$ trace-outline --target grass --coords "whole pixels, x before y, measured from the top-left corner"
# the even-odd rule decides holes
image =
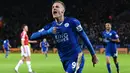
[[[64,71],[58,55],[59,54],[49,54],[47,59],[45,59],[45,56],[41,54],[32,54],[31,59],[32,57],[32,66],[33,70],[37,72],[38,73],[65,73]],[[14,53],[16,54],[10,53],[10,54],[8,58],[4,58],[4,54],[1,54],[0,52],[0,73],[15,73],[14,70],[14,68],[18,62],[21,57],[20,54],[16,53],[18,54]],[[83,73],[107,73],[107,71],[105,61],[105,56],[100,54],[97,55],[99,59],[99,63],[95,66],[97,67],[93,67],[91,61],[91,56],[86,54],[85,55],[85,65],[83,71]],[[130,71],[130,55],[128,54],[129,55],[125,54],[119,54],[119,58],[120,70],[121,73],[129,73]],[[28,70],[25,62],[19,69],[19,72],[22,73],[28,73]],[[111,58],[111,63],[112,73],[116,73],[116,69],[112,59]]]

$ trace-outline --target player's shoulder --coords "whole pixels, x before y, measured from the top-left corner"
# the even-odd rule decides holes
[[[23,30],[21,34],[22,35],[26,34],[25,30],[24,32]]]
[[[106,30],[105,30],[100,33],[104,34],[106,33]]]
[[[55,24],[55,21],[53,21],[51,22],[44,26],[51,26]]]
[[[72,17],[65,17],[67,21],[68,20],[72,22],[78,22],[80,21],[76,18]]]
[[[115,30],[111,30],[111,33],[116,34],[117,32]]]
[[[47,30],[51,27],[54,26],[55,22],[56,21],[53,21],[43,26],[42,29],[38,30],[40,31]]]
[[[78,19],[71,17],[66,17],[65,20],[65,22],[69,22],[72,27],[74,27],[78,25],[80,25],[80,21]]]
[[[56,24],[56,21],[53,21],[47,25],[51,25],[51,26]]]

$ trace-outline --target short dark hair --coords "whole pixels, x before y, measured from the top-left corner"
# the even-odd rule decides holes
[[[66,9],[66,7],[64,3],[65,2],[59,1],[61,0],[58,0],[54,1],[53,5],[54,3],[58,3],[63,4],[61,5],[65,8],[63,9]]]
[[[112,23],[108,22],[106,22],[105,25],[108,24],[112,25]]]

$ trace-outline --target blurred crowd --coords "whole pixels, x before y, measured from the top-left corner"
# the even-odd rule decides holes
[[[130,1],[126,0],[84,0],[72,0],[73,2],[73,3],[69,1],[65,0],[61,0],[66,4],[66,11],[65,15],[70,17],[74,17],[80,20],[83,27],[93,45],[100,45],[102,44],[101,39],[101,34],[104,29],[104,24],[107,22],[111,22],[114,30],[116,30],[120,37],[121,42],[120,45],[121,47],[125,47],[126,45],[130,44],[130,20],[125,20],[128,19],[129,19],[130,13],[127,13],[126,17],[122,18],[121,16],[123,12],[129,12]],[[14,2],[12,1],[8,2],[4,1],[1,1],[0,6],[1,11],[0,14],[3,18],[3,26],[0,30],[0,40],[2,40],[9,37],[10,43],[13,46],[11,47],[16,47],[20,46],[20,34],[22,30],[21,28],[22,24],[27,24],[29,27],[29,33],[28,31],[29,36],[34,32],[40,29],[45,25],[51,21],[53,20],[51,14],[51,4],[52,4],[54,0],[44,0],[44,2],[37,1],[33,0],[29,1],[30,0],[24,1],[20,1],[14,0]],[[55,47],[55,41],[49,36],[45,36],[52,47]],[[39,45],[38,43],[37,45],[33,45],[34,47],[38,47]]]

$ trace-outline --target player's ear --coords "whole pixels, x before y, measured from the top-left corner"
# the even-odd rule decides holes
[[[65,13],[65,9],[63,9],[62,13]]]

